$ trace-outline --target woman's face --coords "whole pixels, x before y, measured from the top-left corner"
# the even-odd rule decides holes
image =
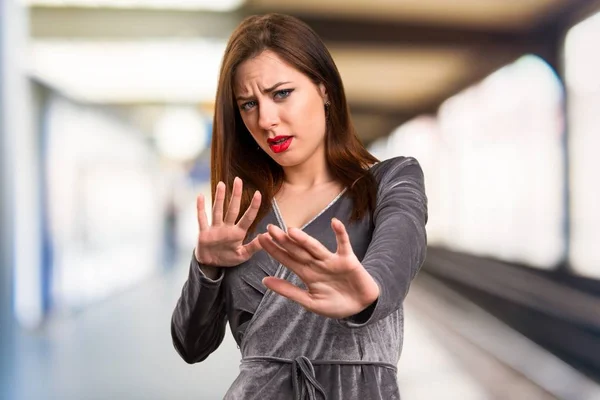
[[[274,52],[267,50],[256,57],[243,62],[238,68],[235,78],[234,93],[239,110],[246,127],[260,147],[283,167],[291,167],[313,161],[318,157],[325,158],[324,143],[326,124],[324,104],[327,100],[324,86],[315,84],[306,76],[285,62]]]

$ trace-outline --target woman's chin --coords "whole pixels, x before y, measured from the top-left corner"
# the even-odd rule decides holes
[[[301,162],[296,155],[288,153],[289,152],[285,152],[283,153],[272,153],[270,154],[273,160],[282,167],[286,168],[287,167],[293,167],[299,165]]]

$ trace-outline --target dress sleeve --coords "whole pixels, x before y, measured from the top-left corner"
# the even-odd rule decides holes
[[[427,198],[425,193],[423,172],[417,160],[413,158],[398,157],[387,161],[389,164],[380,181],[376,206],[373,213],[374,229],[372,239],[361,263],[374,279],[380,288],[380,295],[376,302],[358,314],[338,321],[343,325],[350,328],[358,328],[378,321],[386,317],[399,308],[408,292],[410,284],[420,269],[426,256],[427,240],[425,227],[427,220]]]
[[[183,287],[181,295],[174,310],[171,321],[171,334],[174,346],[181,357],[190,364],[202,361],[218,348],[224,338],[226,323],[226,312],[221,287],[224,274],[222,270],[217,279],[212,280],[205,276],[193,255],[188,278]]]

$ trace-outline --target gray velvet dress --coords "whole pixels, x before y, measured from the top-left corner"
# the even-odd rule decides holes
[[[426,255],[426,238],[427,204],[421,167],[414,158],[398,157],[375,164],[371,170],[378,183],[377,203],[373,213],[357,222],[349,223],[353,202],[343,192],[301,229],[316,238],[332,252],[336,251],[336,239],[329,223],[334,216],[346,225],[355,254],[380,287],[380,296],[374,304],[359,314],[343,320],[327,318],[308,311],[299,305],[265,288],[261,281],[265,276],[278,276],[305,288],[297,276],[263,251],[256,253],[250,260],[236,267],[224,268],[218,280],[207,279],[192,256],[189,276],[173,314],[171,328],[173,342],[177,351],[186,362],[195,363],[206,359],[223,341],[227,321],[242,354],[240,373],[223,398],[239,400],[301,399],[388,400],[400,398],[396,368],[403,344],[403,302],[412,280],[420,269]],[[255,234],[265,232],[267,224],[272,223],[286,230],[274,201],[272,209],[259,223]]]

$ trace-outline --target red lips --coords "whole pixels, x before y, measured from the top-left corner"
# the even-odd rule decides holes
[[[292,136],[286,136],[280,135],[273,138],[268,138],[267,141],[269,144],[270,145],[275,144],[284,140],[291,137]]]
[[[267,139],[269,146],[274,153],[280,153],[288,149],[294,137],[290,136],[275,136],[277,137]]]

